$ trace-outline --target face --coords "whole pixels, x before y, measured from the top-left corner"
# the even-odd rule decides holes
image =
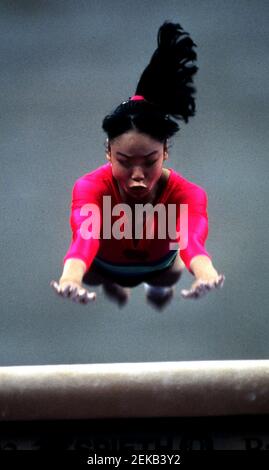
[[[153,194],[157,183],[162,174],[163,163],[168,157],[166,145],[156,140],[145,134],[133,130],[119,136],[111,141],[107,153],[107,159],[111,162],[112,168],[112,173],[118,184],[120,190],[128,197],[135,200],[144,199]]]

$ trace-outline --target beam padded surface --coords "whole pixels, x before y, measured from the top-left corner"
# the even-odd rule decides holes
[[[62,365],[22,366],[0,367],[0,417],[1,421],[22,420],[73,419],[149,417],[191,416],[218,416],[248,414],[269,414],[269,360],[243,360],[234,361],[160,362]]]

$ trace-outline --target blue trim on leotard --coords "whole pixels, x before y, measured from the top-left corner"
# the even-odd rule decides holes
[[[113,274],[121,275],[126,276],[132,276],[150,273],[167,268],[173,263],[180,250],[170,250],[169,253],[159,260],[146,265],[145,264],[137,265],[116,264],[105,261],[97,256],[95,257],[94,262],[96,265],[108,271]]]

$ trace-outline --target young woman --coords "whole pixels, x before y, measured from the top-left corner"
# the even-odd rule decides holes
[[[72,241],[63,261],[63,271],[59,281],[50,281],[57,294],[84,304],[96,298],[95,292],[89,292],[83,285],[102,285],[105,293],[122,306],[130,297],[130,287],[143,283],[145,288],[147,300],[160,309],[172,298],[175,286],[185,266],[195,279],[189,290],[180,291],[183,298],[198,298],[214,288],[223,286],[225,276],[218,273],[213,265],[211,255],[206,251],[205,244],[208,232],[207,197],[205,190],[182,176],[171,168],[164,167],[164,163],[168,158],[168,141],[180,129],[176,120],[183,120],[187,123],[189,118],[195,114],[193,76],[197,71],[195,45],[189,35],[179,24],[165,22],[158,31],[158,46],[140,78],[134,96],[123,102],[110,114],[104,118],[102,127],[107,135],[106,146],[107,163],[84,175],[75,182],[72,195],[71,219]],[[166,227],[172,217],[168,210],[173,204],[176,209],[174,213],[176,237],[169,232],[161,236],[158,230],[161,222],[166,221]],[[147,231],[148,213],[137,219],[137,207],[150,207],[156,209],[162,207],[161,220],[154,211],[149,225],[152,231],[149,237]],[[183,242],[179,228],[183,218],[180,206],[187,207],[187,239]]]

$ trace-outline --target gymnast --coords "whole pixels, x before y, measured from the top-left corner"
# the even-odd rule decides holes
[[[180,24],[166,21],[159,28],[156,49],[138,82],[135,93],[104,118],[102,127],[106,135],[106,163],[78,178],[73,185],[70,221],[72,232],[72,240],[63,260],[63,270],[59,281],[51,280],[50,285],[58,295],[85,305],[96,298],[96,292],[88,290],[88,286],[101,286],[105,294],[120,306],[124,306],[130,297],[132,287],[143,284],[147,301],[157,308],[162,308],[173,298],[175,287],[185,267],[195,279],[189,289],[180,290],[183,299],[198,299],[213,289],[223,287],[225,274],[219,274],[212,262],[212,257],[205,248],[208,232],[207,193],[202,187],[186,179],[178,172],[163,165],[169,156],[170,140],[179,130],[178,119],[188,123],[189,118],[195,115],[195,89],[192,78],[197,73],[195,44],[188,33],[183,30]],[[176,227],[180,226],[180,205],[187,205],[188,210],[187,227],[187,245],[182,243],[180,230],[176,232],[176,238],[158,236],[158,225],[155,212],[152,220],[153,236],[145,236],[145,214],[141,223],[142,233],[137,237],[137,222],[130,225],[130,211],[122,214],[115,210],[118,203],[130,209],[133,222],[136,205],[151,206],[174,204],[177,208]],[[85,223],[91,213],[88,209],[93,203],[99,210],[99,217],[94,218],[100,228],[110,221],[119,229],[117,234],[115,229],[110,237],[97,235],[85,236]],[[105,196],[110,198],[111,214],[104,213],[103,204]],[[132,236],[124,236],[129,221]]]

